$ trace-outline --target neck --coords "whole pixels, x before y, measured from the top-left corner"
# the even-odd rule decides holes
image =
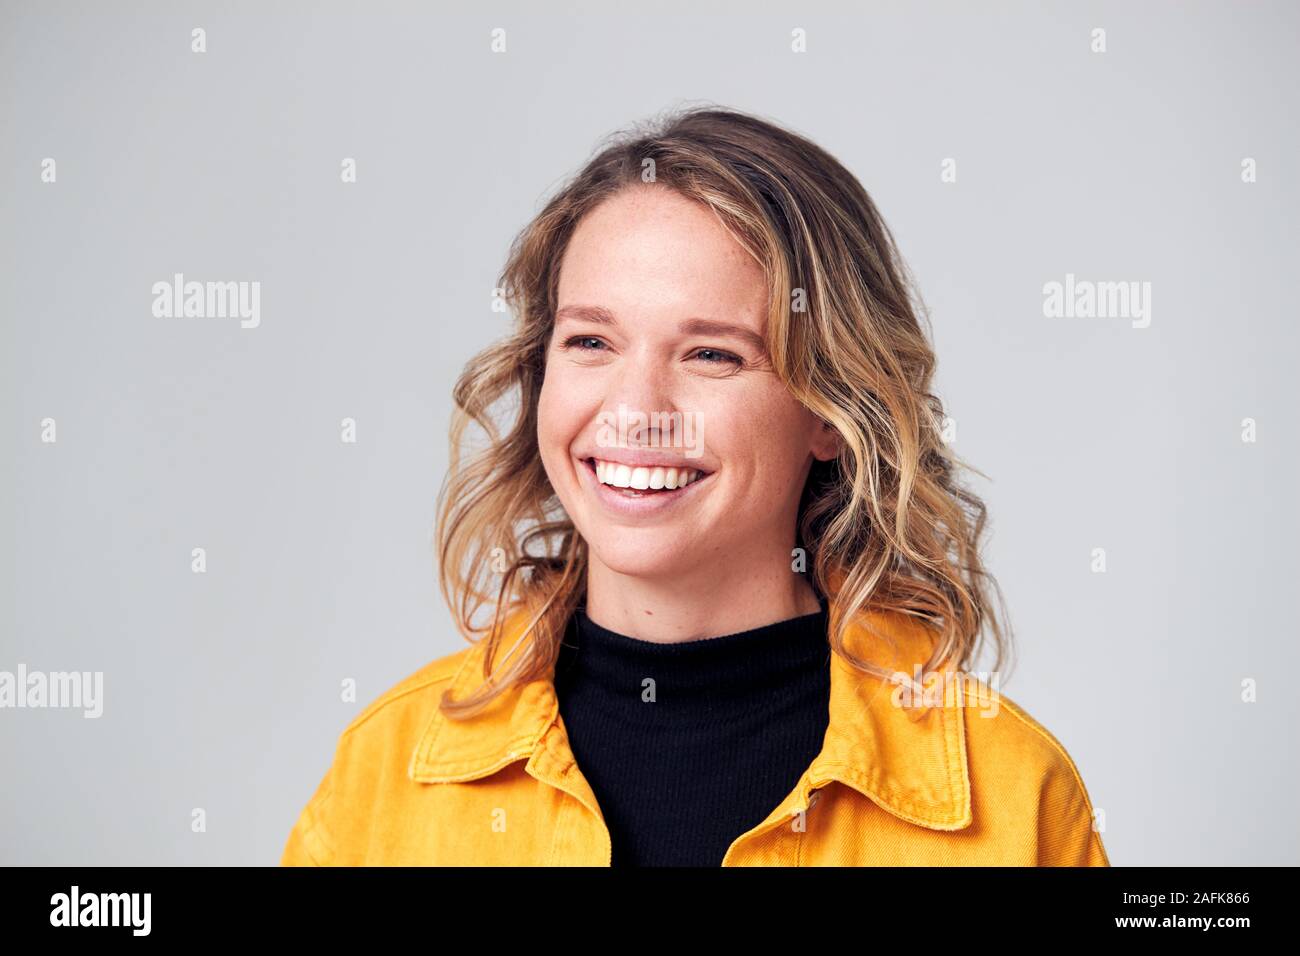
[[[803,575],[792,572],[787,562],[768,568],[728,567],[722,562],[696,575],[661,581],[625,575],[592,560],[587,573],[586,614],[592,621],[609,630],[641,640],[674,643],[745,631],[819,611],[820,605],[816,593]]]

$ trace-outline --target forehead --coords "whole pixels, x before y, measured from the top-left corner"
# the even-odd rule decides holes
[[[648,186],[627,189],[595,207],[577,224],[561,263],[557,290],[559,307],[577,303],[602,306],[618,314],[652,315],[657,313],[719,311],[731,319],[751,319],[760,323],[767,312],[767,290],[764,272],[751,255],[734,239],[711,210],[671,190]]]

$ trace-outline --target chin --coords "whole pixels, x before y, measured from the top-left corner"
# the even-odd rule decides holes
[[[616,543],[590,542],[590,551],[601,563],[614,572],[632,577],[653,578],[673,577],[683,572],[680,538],[658,531],[652,535],[633,536],[632,541],[626,538]],[[654,538],[663,538],[655,542]]]

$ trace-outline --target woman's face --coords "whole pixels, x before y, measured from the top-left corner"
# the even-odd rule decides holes
[[[773,372],[761,341],[768,307],[763,270],[726,231],[709,210],[664,187],[629,187],[588,213],[578,224],[560,266],[556,327],[549,344],[539,407],[538,440],[546,474],[571,520],[588,545],[592,567],[659,581],[705,571],[720,580],[751,567],[790,561],[798,502],[813,459],[833,456],[833,433],[794,399]],[[671,481],[670,466],[701,472],[685,487],[655,490]],[[592,460],[625,464],[626,470],[599,464],[600,475],[632,490],[602,484]]]

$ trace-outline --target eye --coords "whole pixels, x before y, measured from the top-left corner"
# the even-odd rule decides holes
[[[703,359],[704,364],[721,365],[732,365],[739,368],[744,366],[745,362],[743,358],[722,350],[707,348],[701,348],[694,353],[695,357]],[[563,341],[561,348],[565,350],[575,350],[579,352],[592,352],[605,350],[605,344],[600,337],[588,335],[574,335]]]
[[[575,348],[579,351],[597,351],[601,349],[588,348],[577,343],[585,343],[592,342],[604,344],[602,340],[598,337],[586,335],[577,335],[569,338],[563,342],[562,348],[566,349]]]
[[[718,358],[710,360],[706,359],[706,364],[732,364],[739,366],[744,365],[744,360],[733,354],[719,350],[705,348],[697,351],[697,357],[708,355],[717,356]]]

